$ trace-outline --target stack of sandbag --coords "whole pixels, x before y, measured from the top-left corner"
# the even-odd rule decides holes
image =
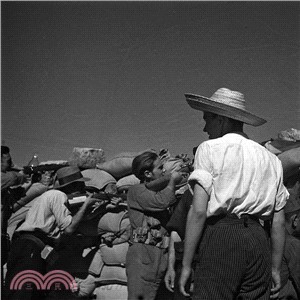
[[[295,181],[299,180],[300,156],[300,130],[292,128],[286,130],[280,131],[276,139],[272,139],[262,144],[271,152],[278,156],[282,163],[284,180],[285,184],[289,186],[294,185]]]
[[[101,242],[98,249],[92,261],[89,269],[89,273],[96,277],[96,288],[93,294],[97,294],[101,295],[100,299],[127,299],[127,280],[125,264],[126,262],[126,255],[129,247],[130,227],[130,223],[127,212],[127,207],[124,203],[115,205],[112,204],[107,206],[107,212],[100,218],[98,225],[98,233],[101,238]],[[121,292],[124,298],[120,298],[119,292]]]

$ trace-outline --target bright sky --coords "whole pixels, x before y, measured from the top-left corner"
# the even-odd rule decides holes
[[[183,153],[192,154],[192,148],[208,138],[203,131],[202,113],[190,108],[185,100],[184,93],[192,93],[209,97],[219,88],[226,87],[244,93],[248,109],[269,121],[260,127],[245,126],[245,131],[255,140],[259,142],[276,137],[279,131],[293,127],[300,130],[300,44],[300,1],[286,2],[216,2],[188,1],[164,2],[67,1],[49,2],[41,1],[25,2],[1,1],[2,55],[1,69],[2,73],[1,102],[2,143],[10,147],[14,162],[21,166],[26,165],[34,152],[38,152],[40,161],[69,159],[74,147],[103,148],[107,159],[122,152],[135,152],[150,148],[158,149],[168,148],[172,155]]]

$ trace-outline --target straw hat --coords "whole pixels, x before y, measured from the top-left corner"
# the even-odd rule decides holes
[[[69,167],[64,167],[57,170],[56,177],[56,181],[54,187],[56,189],[64,187],[74,182],[83,181],[87,181],[91,179],[83,177],[82,173],[81,173],[79,168],[75,166],[67,166]]]
[[[246,110],[245,103],[244,95],[242,93],[225,88],[220,88],[209,98],[193,94],[185,94],[186,99],[189,105],[194,109],[213,113],[231,118],[242,122],[250,125],[257,126],[264,124],[267,121],[253,114]]]

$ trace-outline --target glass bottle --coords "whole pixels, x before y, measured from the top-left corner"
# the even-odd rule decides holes
[[[38,154],[35,153],[32,158],[28,163],[28,166],[33,167],[34,167],[39,165]]]

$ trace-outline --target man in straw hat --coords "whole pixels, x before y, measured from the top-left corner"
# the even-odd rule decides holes
[[[189,178],[189,184],[193,192],[193,202],[187,220],[182,271],[180,281],[180,289],[183,294],[189,296],[184,287],[191,273],[191,265],[195,251],[199,243],[199,260],[195,273],[193,299],[269,299],[277,296],[280,288],[280,268],[284,245],[284,214],[283,209],[289,194],[283,184],[282,173],[282,166],[278,158],[256,142],[250,140],[243,131],[243,123],[255,126],[263,125],[266,121],[247,111],[245,107],[245,100],[242,93],[225,88],[221,88],[216,91],[211,98],[189,94],[185,95],[188,103],[191,107],[204,113],[203,118],[206,124],[204,130],[209,136],[209,140],[199,145],[195,155],[194,170]],[[272,220],[271,235],[271,251],[269,239],[259,220]]]
[[[10,284],[15,276],[22,271],[29,270],[27,276],[30,276],[32,271],[36,271],[42,274],[46,273],[47,263],[53,254],[55,250],[49,254],[50,250],[59,244],[63,236],[72,234],[77,228],[84,216],[88,208],[98,200],[89,196],[75,215],[73,217],[65,205],[68,199],[67,195],[77,192],[84,192],[85,188],[85,181],[89,179],[83,177],[78,167],[72,166],[60,168],[57,172],[57,180],[54,185],[54,189],[48,191],[42,194],[29,210],[25,220],[15,232],[12,239],[12,245],[10,255],[7,266],[7,272],[5,284],[5,299],[43,299],[45,291],[41,290],[37,290],[37,288],[33,283],[31,287],[26,286],[18,289],[11,289]]]

